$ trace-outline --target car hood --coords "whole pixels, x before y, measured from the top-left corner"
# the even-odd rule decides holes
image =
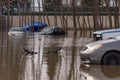
[[[109,43],[114,42],[119,40],[117,39],[105,39],[107,40],[103,40],[92,42],[86,45],[87,46],[89,47],[101,44],[103,45]]]
[[[93,32],[93,34],[100,34],[111,33],[120,32],[120,29],[110,29],[106,30],[102,30]]]

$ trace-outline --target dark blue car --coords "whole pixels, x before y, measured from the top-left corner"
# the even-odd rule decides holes
[[[30,31],[34,32],[33,31],[36,32],[37,32],[46,27],[47,27],[47,24],[38,22],[36,21],[32,21],[28,23],[24,26],[23,25],[23,30],[25,31],[29,31],[32,32]]]

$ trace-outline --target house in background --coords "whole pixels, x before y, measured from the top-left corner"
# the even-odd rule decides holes
[[[62,5],[67,6],[72,6],[72,0],[62,0]],[[75,2],[76,6],[80,6],[81,5],[81,1],[83,0],[75,0]]]
[[[23,13],[27,13],[36,12],[43,11],[43,9],[42,0],[10,0],[9,2],[9,6],[7,1],[3,1],[4,3],[4,5],[2,5],[3,11],[3,13],[8,13],[8,11],[11,13],[18,13],[16,14],[20,13],[18,14]],[[8,10],[8,8],[9,8],[9,9]]]
[[[16,14],[25,13],[38,12],[45,11],[52,12],[57,11],[61,11],[61,9],[63,9],[62,11],[71,11],[72,4],[73,0],[10,0],[9,3],[10,3],[9,7],[9,11],[12,13],[18,13]],[[85,6],[89,7],[94,5],[91,3],[95,0],[75,0],[75,5],[79,7],[78,8],[79,8],[81,12],[81,7],[80,9],[81,5],[82,7],[87,7]],[[112,7],[116,7],[118,4],[117,0],[99,0],[100,2],[100,7],[105,7],[107,6]],[[7,1],[8,0],[4,1],[5,0],[0,0],[1,2],[3,1],[5,3],[7,3],[7,4],[4,4],[3,7],[3,13],[7,13],[8,11],[8,5]],[[70,10],[67,8],[70,7]],[[62,7],[64,6],[64,8],[61,8]],[[83,9],[85,8],[82,8],[82,10]],[[1,3],[0,5],[2,5]]]
[[[36,12],[44,11],[43,10],[43,2],[45,1],[41,0],[29,0],[31,1],[30,4],[31,11]]]
[[[42,0],[25,0],[27,1],[19,0],[21,1],[17,2],[17,6],[19,6],[22,11],[29,12],[36,12],[43,11],[43,4]]]
[[[116,0],[99,0],[103,7],[104,6],[108,6],[105,4],[108,4],[110,6],[116,6],[116,3],[118,6],[118,1]],[[92,3],[92,0],[75,0],[76,6],[81,6],[82,4],[82,2],[88,2]],[[66,6],[64,5],[68,6],[72,6],[72,0],[62,0],[62,5],[63,5]]]
[[[119,2],[116,0],[107,0],[109,1],[105,0],[102,0],[103,2],[102,6],[107,6],[107,3],[109,7],[114,7],[118,6]]]

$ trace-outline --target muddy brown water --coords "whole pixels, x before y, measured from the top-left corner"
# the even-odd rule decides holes
[[[36,43],[36,39],[35,35],[31,34],[29,34],[22,36],[8,36],[7,32],[1,32],[0,37],[0,80],[120,80],[120,68],[119,66],[115,66],[109,67],[111,66],[92,65],[81,65],[79,51],[82,45],[89,43],[92,39],[90,38],[81,36],[77,34],[77,36],[71,35],[73,33],[69,31],[67,36],[38,36],[36,37],[40,39],[37,39],[38,42]],[[37,46],[38,54],[26,54],[22,49],[22,47],[24,47],[30,50],[35,50],[36,46]],[[53,51],[59,48],[62,48],[56,52]]]

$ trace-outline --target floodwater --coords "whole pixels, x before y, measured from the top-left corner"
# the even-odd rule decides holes
[[[118,66],[111,66],[91,65],[81,65],[80,56],[79,50],[80,50],[82,45],[89,43],[92,39],[88,37],[81,36],[77,34],[77,36],[71,34],[73,34],[72,32],[68,32],[68,35],[66,36],[44,36],[38,35],[36,36],[37,33],[33,34],[33,33],[21,36],[9,36],[8,37],[7,32],[1,32],[0,35],[0,80],[120,80],[120,67]],[[23,51],[23,47],[29,50],[30,51],[35,51],[39,54],[27,54],[27,53]]]

